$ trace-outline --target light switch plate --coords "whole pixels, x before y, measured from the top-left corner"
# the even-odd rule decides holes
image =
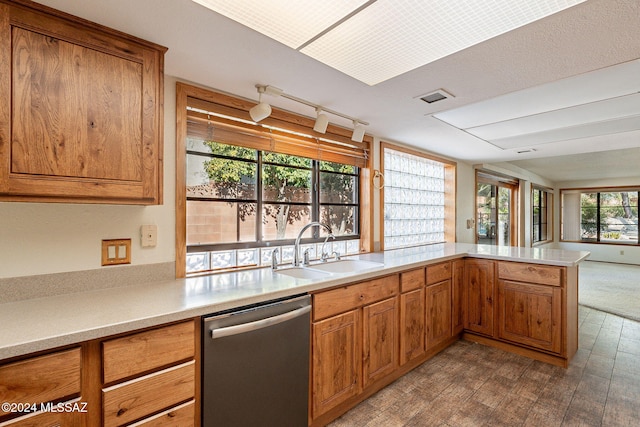
[[[141,245],[144,249],[144,247],[155,247],[157,244],[157,225],[142,225],[140,230],[141,234]]]
[[[127,264],[131,264],[131,239],[106,239],[102,241],[102,266],[112,265]]]

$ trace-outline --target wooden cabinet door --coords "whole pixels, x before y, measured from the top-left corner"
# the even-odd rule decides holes
[[[163,61],[164,48],[114,31],[51,13],[45,7],[32,9],[18,5],[12,6],[0,5],[1,16],[7,16],[0,29],[0,73],[4,80],[0,90],[0,200],[51,201],[106,203],[161,204],[162,179]]]
[[[364,387],[378,379],[394,371],[398,365],[398,323],[397,296],[363,307],[363,373]]]
[[[400,366],[423,355],[426,350],[426,334],[425,323],[426,319],[425,302],[425,291],[423,287],[415,290],[401,294],[400,297]]]
[[[548,286],[503,280],[498,281],[498,337],[507,340],[533,347],[561,354],[562,339],[561,335],[562,299],[562,288],[554,286]]]
[[[465,260],[465,282],[467,289],[465,297],[465,328],[471,331],[491,336],[493,336],[494,330],[494,301],[495,263],[489,260],[471,259]]]
[[[427,350],[432,348],[451,337],[451,327],[452,323],[451,312],[451,279],[426,287],[426,306]]]
[[[361,377],[362,363],[360,310],[356,309],[312,324],[313,345],[312,355],[312,380],[313,384],[312,397],[312,413],[315,418],[355,395],[359,394],[361,390]]]
[[[452,302],[451,306],[452,314],[452,335],[458,335],[464,329],[464,293],[466,292],[466,288],[464,285],[464,260],[453,261],[452,286]]]

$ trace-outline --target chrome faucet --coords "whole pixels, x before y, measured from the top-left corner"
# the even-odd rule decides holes
[[[329,234],[333,234],[331,228],[325,224],[319,222],[315,221],[304,226],[299,233],[295,241],[294,248],[293,266],[300,266],[300,254],[299,250],[300,242],[302,236],[307,229],[313,226],[318,226],[323,227],[327,230]]]
[[[321,262],[326,263],[329,256],[329,254],[325,249],[326,244],[328,243],[328,239],[331,238],[335,241],[335,236],[331,233],[329,233],[326,237],[322,246],[321,251]]]

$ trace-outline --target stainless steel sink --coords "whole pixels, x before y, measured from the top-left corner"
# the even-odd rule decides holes
[[[311,265],[307,268],[331,273],[349,273],[384,267],[383,263],[362,260],[349,259],[337,261]]]

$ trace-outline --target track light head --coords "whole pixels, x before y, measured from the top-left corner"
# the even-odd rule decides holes
[[[316,108],[317,116],[313,129],[314,131],[322,134],[326,133],[329,121],[328,117],[325,113],[324,114],[320,108]]]
[[[272,110],[271,106],[267,103],[262,101],[262,94],[265,93],[266,87],[258,85],[256,87],[259,94],[259,103],[250,109],[249,112],[251,118],[254,122],[258,122],[266,118],[271,114]]]
[[[365,132],[365,128],[364,125],[355,120],[353,121],[354,129],[352,135],[351,140],[355,142],[362,142],[364,137]]]
[[[268,103],[264,102],[260,102],[260,103],[250,109],[249,112],[251,118],[254,122],[258,122],[270,116],[272,109]]]

